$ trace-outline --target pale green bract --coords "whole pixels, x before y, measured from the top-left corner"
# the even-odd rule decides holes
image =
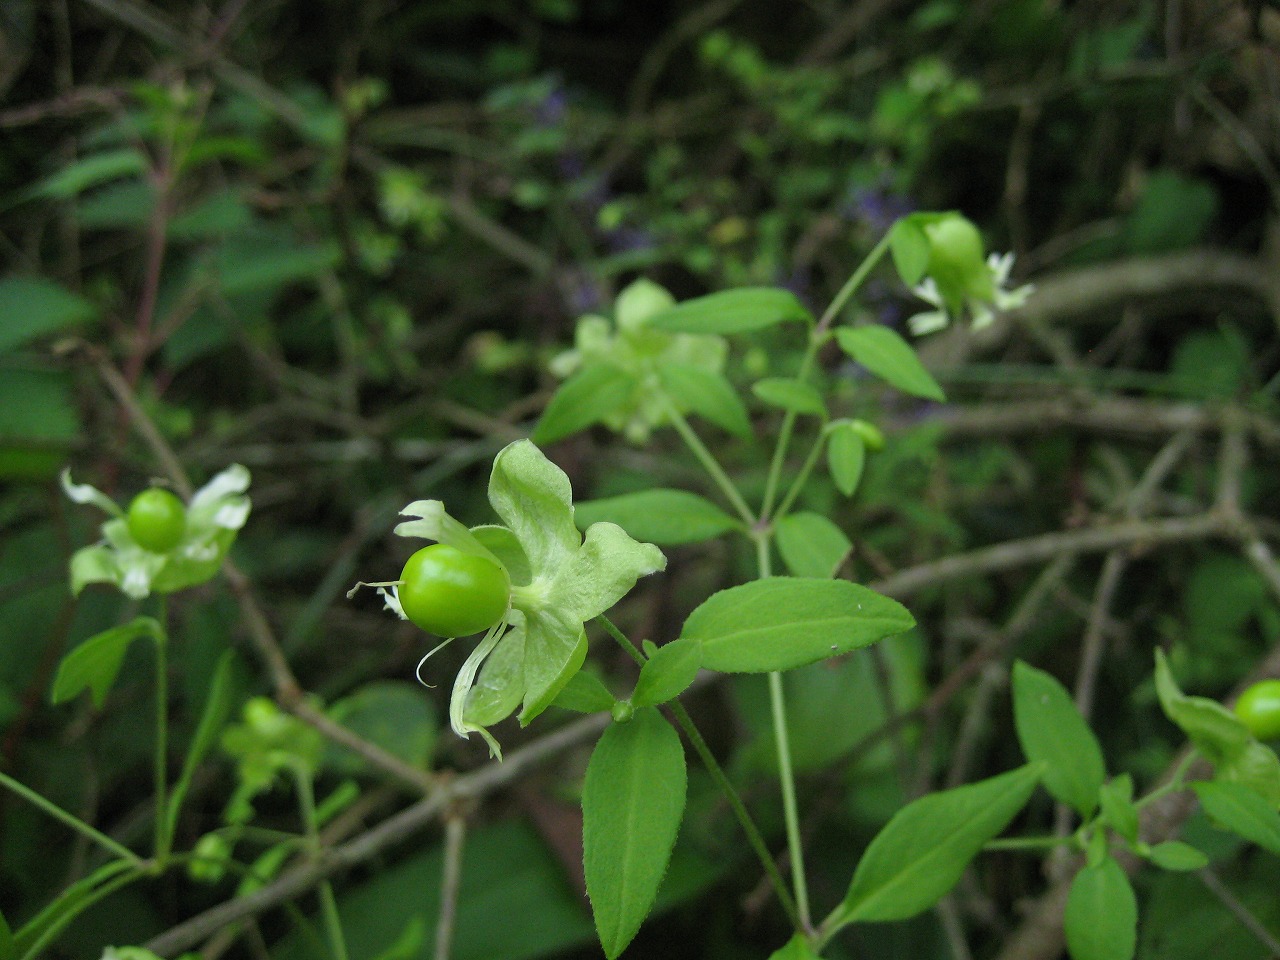
[[[503,621],[489,631],[467,659],[454,682],[450,703],[450,724],[459,736],[479,733],[498,757],[501,749],[485,728],[509,716],[522,705],[519,720],[524,726],[545,709],[583,664],[586,651],[584,623],[608,610],[632,589],[640,577],[665,569],[666,558],[656,545],[636,541],[615,523],[597,522],[580,535],[573,519],[572,493],[568,477],[528,439],[509,444],[495,457],[487,496],[503,526],[487,525],[469,529],[449,515],[440,501],[426,500],[411,503],[400,513],[414,518],[395,527],[397,535],[434,540],[495,561],[506,569],[512,584],[511,607]],[[394,583],[381,589],[389,608],[403,617]]]
[[[721,336],[669,332],[652,328],[648,321],[674,306],[676,300],[662,287],[642,277],[628,286],[616,297],[613,322],[599,315],[588,315],[578,319],[574,348],[555,357],[550,370],[561,379],[591,368],[611,367],[632,384],[626,398],[600,420],[635,444],[646,442],[653,429],[669,422],[667,403],[675,402],[682,413],[690,412],[660,388],[659,371],[674,364],[698,368],[717,375],[724,370],[728,344]]]
[[[93,485],[73,483],[69,468],[60,475],[64,491],[75,503],[92,504],[111,516],[102,526],[103,541],[76,551],[70,562],[71,589],[77,595],[88,583],[111,583],[131,598],[142,599],[152,592],[169,593],[208,581],[217,573],[237,534],[247,520],[252,505],[245,494],[250,482],[249,470],[236,463],[215,476],[195,493],[186,507],[185,527],[182,539],[165,553],[150,552],[132,539],[123,509]]]

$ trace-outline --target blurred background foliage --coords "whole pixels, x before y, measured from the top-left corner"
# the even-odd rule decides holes
[[[916,209],[961,209],[1042,288],[1042,305],[980,337],[952,330],[923,347],[952,402],[938,407],[883,392],[832,362],[824,372],[837,412],[881,423],[889,437],[852,505],[818,486],[805,507],[829,514],[857,543],[847,574],[868,583],[998,543],[1131,521],[1199,516],[1228,496],[1274,541],[1280,443],[1275,232],[1280,186],[1280,11],[1273,2],[988,0],[630,3],[613,0],[265,0],[6,0],[0,10],[0,644],[0,765],[69,809],[125,839],[144,834],[148,730],[149,669],[126,669],[106,708],[48,706],[50,674],[65,649],[131,613],[121,598],[92,589],[73,602],[64,577],[70,551],[96,537],[95,519],[65,503],[55,481],[62,466],[124,499],[161,470],[97,371],[110,362],[198,480],[236,461],[253,470],[254,513],[236,548],[299,679],[348,724],[413,763],[462,768],[482,763],[482,745],[435,734],[444,691],[408,686],[426,638],[345,591],[355,579],[389,580],[413,546],[388,535],[398,508],[428,495],[471,524],[489,520],[482,489],[493,453],[529,429],[554,383],[545,364],[571,341],[574,322],[642,274],[686,297],[736,285],[784,285],[819,311],[897,216]],[[817,902],[837,900],[861,845],[908,796],[1017,765],[1002,664],[1016,654],[1072,680],[1090,635],[1103,645],[1093,712],[1111,767],[1150,783],[1178,747],[1149,686],[1152,646],[1168,648],[1188,691],[1223,696],[1275,646],[1280,623],[1275,582],[1214,532],[1125,543],[1112,583],[1099,549],[1051,551],[1005,568],[942,575],[902,589],[922,627],[903,641],[789,675]],[[572,751],[471,811],[455,952],[458,957],[594,956],[573,837],[584,754]],[[786,938],[715,792],[695,779],[687,828],[662,895],[668,911],[643,931],[629,956],[761,957]],[[1034,862],[1003,855],[964,882],[950,912],[868,931],[835,946],[828,958],[992,956],[1044,882]],[[427,957],[438,908],[439,836],[429,832],[343,877],[338,894],[356,957]],[[175,719],[189,736],[219,653],[237,647],[242,696],[271,692],[226,589],[214,584],[175,601]],[[0,910],[19,922],[84,870],[94,853],[7,794],[0,797]],[[767,825],[777,826],[765,697],[749,678],[699,691],[691,705]],[[1144,958],[1203,957],[1206,930],[1230,930],[1233,959],[1267,954],[1194,879],[1170,875],[1145,884]],[[232,891],[185,882],[122,893],[71,927],[54,957],[92,957],[104,943],[142,942]],[[687,610],[744,571],[749,559],[717,543],[673,549],[671,574],[646,585],[619,614],[633,635],[671,640]],[[590,434],[553,449],[582,498],[698,481],[669,435],[640,450]],[[1220,873],[1275,931],[1275,863],[1241,855],[1193,820]],[[339,825],[349,835],[405,802],[350,756],[326,760],[322,793],[355,775],[361,800]],[[770,332],[740,340],[730,368],[741,383],[794,369],[802,344]],[[235,770],[222,760],[207,769],[178,834],[186,845],[217,825]],[[277,910],[229,947],[237,955],[307,956],[315,947]],[[885,271],[866,288],[861,319],[897,325],[915,308]],[[751,483],[762,484],[761,445],[720,440],[716,451]],[[1251,454],[1224,493],[1218,441],[1235,424]],[[287,801],[259,798],[260,822],[288,823]],[[448,648],[429,674],[448,678],[467,651]],[[604,677],[630,675],[604,643],[598,645]],[[865,739],[908,712],[896,735]],[[954,671],[986,649],[982,670]],[[501,733],[514,747],[539,731]],[[1027,826],[1053,822],[1045,803]]]

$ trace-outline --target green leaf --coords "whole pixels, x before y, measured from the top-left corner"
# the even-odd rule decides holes
[[[10,926],[1,912],[0,915],[0,960],[15,960],[16,956],[16,951]]]
[[[831,426],[827,441],[827,457],[828,469],[837,488],[846,496],[852,496],[856,490],[861,479],[866,457],[866,446],[861,434],[850,421],[841,421]]]
[[[723,375],[714,370],[689,364],[663,362],[658,369],[658,375],[664,389],[676,403],[738,437],[750,438],[752,431],[746,408],[737,393]]]
[[[580,528],[586,528],[598,522],[607,521],[617,524],[635,539],[661,545],[674,545],[704,541],[734,530],[742,530],[742,524],[703,497],[687,491],[659,488],[581,503],[575,505],[575,520]]]
[[[643,666],[631,699],[632,704],[637,708],[662,704],[678,696],[694,681],[701,666],[701,651],[699,642],[679,639],[659,648]]]
[[[1106,857],[1099,865],[1082,868],[1072,881],[1064,913],[1064,930],[1072,960],[1131,960],[1136,949],[1137,905],[1131,885],[1124,871],[1112,857]]]
[[[841,327],[835,333],[841,349],[855,361],[891,385],[912,395],[941,402],[946,400],[941,388],[920,362],[914,350],[902,337],[888,327],[876,325],[855,328]]]
[[[788,320],[812,320],[810,313],[790,291],[778,288],[757,287],[728,290],[686,301],[653,316],[649,321],[648,327],[665,331],[705,334],[730,334],[765,328]]]
[[[1177,685],[1162,650],[1156,649],[1155,682],[1158,698],[1167,717],[1182,730],[1211,763],[1218,766],[1242,754],[1254,740],[1248,730],[1235,714],[1217,702],[1206,698],[1185,695]]]
[[[903,218],[894,223],[890,231],[890,251],[897,271],[904,284],[911,288],[917,285],[923,278],[927,269],[930,253],[930,246],[926,235],[919,225],[908,218]]]
[[[996,777],[922,797],[897,812],[871,842],[856,869],[846,898],[833,915],[840,926],[854,922],[902,920],[916,915],[932,906],[954,886],[967,866],[987,842],[999,834],[1024,806],[1040,777],[1039,765],[1028,765]]]
[[[1044,770],[1042,776],[1045,787],[1055,798],[1071,806],[1085,819],[1096,809],[1099,791],[1105,781],[1105,766],[1100,746],[1066,690],[1054,677],[1019,660],[1013,666],[1013,700],[1016,731],[1025,757],[1030,762],[1044,761]]]
[[[852,549],[852,544],[846,534],[826,517],[813,512],[803,511],[785,516],[776,526],[777,545],[782,558],[793,575],[800,577],[831,579]]]
[[[1166,841],[1152,847],[1148,854],[1148,859],[1154,864],[1166,870],[1175,871],[1192,871],[1201,869],[1209,864],[1209,859],[1202,851],[1186,843],[1175,841]]]
[[[169,836],[173,837],[182,804],[199,765],[218,738],[231,715],[232,709],[233,688],[231,677],[235,656],[234,651],[226,650],[220,657],[214,671],[200,719],[185,758],[182,770],[169,798],[167,814]]]
[[[414,767],[426,768],[435,749],[438,724],[432,704],[416,683],[393,680],[367,682],[353,693],[334,703],[327,711],[331,719]],[[349,750],[333,745],[326,759],[326,766],[345,773],[367,772],[368,768],[364,760]]]
[[[48,177],[34,188],[33,195],[49,199],[67,200],[86,190],[109,181],[143,173],[147,167],[147,160],[139,150],[131,147],[117,150],[90,155],[74,162]]]
[[[1273,853],[1280,854],[1280,812],[1257,792],[1240,784],[1214,781],[1193,783],[1192,787],[1199,799],[1207,815],[1224,828]]]
[[[97,312],[96,307],[87,300],[44,278],[13,276],[0,280],[0,353],[11,350],[43,335],[81,324],[94,317]]]
[[[825,419],[828,413],[821,396],[815,388],[800,380],[789,378],[765,378],[753,384],[752,391],[760,400],[771,406],[799,414],[818,416]]]
[[[128,647],[137,637],[148,636],[158,644],[164,643],[163,627],[153,618],[143,616],[123,625],[103,631],[83,642],[64,657],[59,665],[53,684],[52,701],[55,705],[71,699],[85,689],[89,689],[95,706],[101,708],[115,680]]]
[[[34,916],[12,934],[13,956],[32,959],[46,954],[36,954],[32,952],[45,935],[63,928],[87,908],[100,890],[122,874],[136,869],[135,863],[125,860],[113,860],[63,890]]]
[[[638,709],[630,722],[610,725],[597,744],[589,762],[583,789],[583,839],[585,880],[600,941],[609,960],[619,956],[634,936],[652,906],[683,816],[686,787],[685,759],[680,739],[655,708]]]
[[[769,960],[822,960],[819,956],[815,953],[803,935],[797,932],[788,943],[770,955]]]
[[[626,372],[609,364],[596,364],[580,370],[563,383],[552,397],[531,437],[534,443],[541,445],[552,443],[592,426],[628,404],[637,387],[636,380]]]
[[[685,623],[680,637],[703,642],[703,666],[717,671],[754,673],[784,671],[859,648],[913,627],[915,620],[900,604],[865,587],[842,580],[778,577],[754,581],[718,592],[693,611]]]
[[[1116,833],[1131,843],[1137,841],[1139,828],[1139,813],[1133,802],[1133,785],[1131,777],[1127,774],[1122,774],[1103,786],[1099,791],[1099,801],[1103,821]]]
[[[570,679],[555,698],[552,705],[564,709],[580,713],[597,713],[611,710],[616,699],[595,674],[582,669]]]

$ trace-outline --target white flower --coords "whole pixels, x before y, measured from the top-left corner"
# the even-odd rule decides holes
[[[221,472],[195,493],[187,505],[182,539],[162,554],[141,546],[130,532],[125,512],[111,499],[91,485],[73,483],[69,469],[63,471],[61,479],[64,491],[73,502],[93,504],[111,516],[102,526],[102,542],[81,549],[73,555],[70,563],[71,591],[77,595],[88,583],[111,583],[128,596],[140,600],[154,591],[167,593],[208,581],[215,575],[237,534],[248,518],[251,505],[246,493],[250,480],[249,471],[238,463]]]
[[[1000,254],[992,253],[987,256],[986,267],[990,276],[992,292],[990,297],[967,297],[965,303],[971,316],[973,329],[980,329],[992,323],[997,312],[1022,307],[1034,290],[1034,285],[1027,284],[1012,290],[1006,289],[1014,261],[1013,253]],[[944,329],[952,319],[939,289],[932,277],[926,277],[913,291],[916,296],[934,306],[935,310],[922,312],[911,317],[907,322],[912,335],[920,336]]]

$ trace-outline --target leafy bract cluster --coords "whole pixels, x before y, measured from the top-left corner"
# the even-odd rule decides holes
[[[609,609],[631,590],[640,577],[665,569],[666,559],[657,545],[635,541],[621,527],[609,522],[593,523],[582,536],[575,525],[570,480],[529,440],[512,442],[495,457],[487,495],[502,524],[468,528],[447,513],[439,500],[422,500],[409,504],[401,514],[416,518],[398,524],[396,534],[442,542],[464,553],[486,557],[504,568],[512,585],[511,606],[504,620],[485,634],[457,675],[450,700],[450,722],[460,736],[478,732],[500,756],[498,745],[485,729],[520,709],[519,720],[523,726],[544,710],[584,663],[587,647],[584,623]],[[403,616],[394,586],[385,594],[388,607]]]
[[[131,534],[123,509],[105,494],[91,485],[73,483],[69,468],[61,476],[64,491],[75,503],[92,504],[110,515],[102,525],[102,542],[77,550],[70,561],[71,589],[77,595],[88,583],[111,583],[131,598],[142,599],[152,592],[169,593],[206,582],[217,573],[237,534],[247,520],[252,505],[245,493],[250,483],[250,471],[236,463],[215,476],[194,494],[186,507],[185,527],[181,539],[168,550],[160,553],[141,546]]]
[[[603,408],[597,394],[592,405],[599,411],[599,420],[634,443],[645,443],[654,428],[668,423],[670,418],[661,384],[661,371],[674,367],[707,374],[721,374],[727,354],[727,344],[720,336],[673,332],[654,328],[649,321],[676,305],[669,291],[647,279],[639,279],[625,288],[615,300],[613,321],[598,315],[588,315],[578,319],[574,348],[553,359],[551,369],[557,376],[568,379],[564,389],[570,399],[561,402],[577,404],[572,397],[582,389],[594,394],[596,381],[608,381],[612,386]],[[690,409],[677,398],[673,401],[686,413]]]

